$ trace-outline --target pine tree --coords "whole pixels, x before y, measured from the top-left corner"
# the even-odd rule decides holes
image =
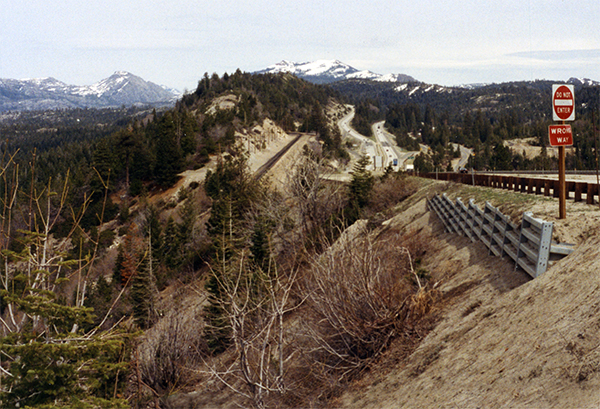
[[[20,205],[25,214],[32,214],[34,223],[20,225],[26,228],[16,232],[6,220],[0,221],[0,233],[6,239],[0,242],[2,262],[7,267],[0,276],[0,294],[7,305],[0,338],[0,379],[2,383],[0,390],[0,407],[125,407],[127,403],[114,397],[123,381],[127,365],[124,361],[128,355],[130,335],[115,331],[99,333],[99,327],[84,333],[94,321],[93,310],[83,305],[87,287],[91,285],[85,272],[95,255],[91,254],[83,260],[74,259],[67,250],[72,234],[63,240],[55,240],[50,233],[67,197],[68,180],[60,196],[52,191],[49,184],[41,193],[32,187],[33,195]],[[67,290],[76,286],[74,301],[65,296]],[[17,247],[8,244],[18,240],[21,244]],[[13,210],[5,206],[5,214],[11,214]],[[17,201],[26,195],[15,195]]]
[[[128,285],[139,270],[139,266],[143,255],[143,247],[142,240],[139,234],[137,226],[133,223],[131,223],[124,238],[123,244],[122,259],[120,271],[121,284],[124,286]]]
[[[161,251],[165,264],[172,269],[176,268],[181,263],[180,252],[180,244],[179,240],[180,236],[180,231],[179,227],[172,216],[168,218],[164,231],[164,235],[162,239],[162,243],[163,245]]]
[[[228,157],[220,160],[214,172],[208,171],[204,184],[206,193],[213,200],[210,217],[208,223],[208,231],[212,240],[213,254],[213,273],[207,281],[206,288],[210,295],[210,304],[205,308],[207,324],[205,336],[212,351],[217,353],[223,351],[229,344],[229,334],[228,319],[223,306],[223,288],[228,285],[231,273],[236,268],[235,261],[238,253],[246,244],[243,222],[245,212],[249,211],[251,203],[257,193],[258,186],[250,176],[246,164],[245,157]]]
[[[365,155],[357,162],[353,169],[351,181],[349,187],[350,206],[359,209],[361,209],[367,205],[371,197],[371,193],[374,185],[374,178],[370,171],[367,170],[367,166],[371,163],[369,157]]]
[[[156,163],[154,171],[156,181],[162,186],[170,186],[174,184],[177,179],[177,176],[183,168],[183,154],[177,139],[177,132],[173,117],[169,114],[165,114],[158,122],[156,128],[156,133],[155,151]]]
[[[149,236],[146,254],[141,264],[139,271],[133,279],[130,295],[135,321],[139,328],[146,329],[152,326],[156,319],[157,315],[155,307],[155,298],[157,293],[156,284],[153,268],[151,233]]]

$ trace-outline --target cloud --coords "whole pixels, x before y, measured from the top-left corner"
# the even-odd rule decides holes
[[[506,55],[512,57],[534,59],[546,61],[567,61],[576,60],[580,61],[585,60],[592,62],[600,60],[600,49],[589,49],[585,50],[564,50],[542,51],[526,51],[508,54]]]

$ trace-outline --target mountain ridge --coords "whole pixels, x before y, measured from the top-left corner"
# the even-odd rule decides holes
[[[499,83],[470,83],[447,86],[436,84],[430,84],[424,83],[407,74],[380,74],[367,70],[359,70],[339,60],[317,60],[298,63],[285,59],[275,64],[271,65],[264,69],[254,72],[255,74],[278,73],[284,72],[293,74],[302,79],[318,84],[330,84],[347,80],[362,80],[389,83],[399,83],[404,84],[417,83],[423,86],[429,85],[438,91],[442,90],[459,89],[474,89],[505,84],[522,83],[534,83],[539,81],[546,82],[551,80],[544,80],[526,81],[518,80]],[[593,80],[588,78],[571,77],[566,81],[555,81],[556,83],[561,82],[572,84],[578,87],[585,86],[596,86],[600,85],[600,81]]]
[[[0,78],[0,112],[5,111],[40,110],[78,108],[103,108],[140,105],[165,106],[173,105],[181,94],[174,90],[146,81],[140,77],[125,71],[117,71],[110,76],[91,85],[71,85],[51,77],[27,79],[10,79]]]
[[[286,60],[281,61],[255,73],[259,74],[287,72],[295,75],[310,82],[318,84],[326,84],[351,79],[361,79],[385,82],[417,82],[417,80],[410,76],[405,74],[391,74],[381,75],[368,70],[359,70],[349,65],[338,60],[318,60],[299,63]]]

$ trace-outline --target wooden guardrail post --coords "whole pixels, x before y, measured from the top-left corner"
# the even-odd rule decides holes
[[[536,179],[535,182],[535,194],[537,195],[541,195],[543,194],[542,190],[544,185],[543,180],[539,179]]]
[[[598,193],[597,185],[592,183],[588,183],[587,186],[587,192],[586,203],[592,205],[595,203],[594,200],[594,195],[597,195]]]
[[[551,182],[552,181],[546,180],[544,180],[544,196],[550,196]]]
[[[530,178],[528,178],[527,181],[527,193],[529,194],[533,194],[533,188],[535,181],[534,179]]]
[[[575,194],[574,201],[577,202],[582,201],[582,194],[585,188],[587,188],[587,183],[577,182],[575,184]]]
[[[571,198],[570,192],[575,192],[575,188],[576,182],[568,181],[570,182],[565,182],[566,186],[565,193],[565,200],[567,200]]]

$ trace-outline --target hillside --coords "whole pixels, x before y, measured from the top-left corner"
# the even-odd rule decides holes
[[[561,393],[557,402],[586,405],[585,394],[577,392],[596,381],[595,335],[589,314],[595,305],[582,298],[597,291],[593,276],[577,269],[595,267],[586,252],[592,254],[599,218],[596,208],[569,202],[567,220],[556,220],[554,199],[424,180],[388,170],[373,174],[356,146],[343,140],[338,121],[349,118],[349,109],[332,90],[283,74],[254,75],[238,72],[232,75],[206,77],[172,109],[162,111],[94,110],[3,115],[3,124],[15,153],[2,164],[3,217],[0,221],[2,260],[6,267],[0,276],[1,405],[119,407],[309,407],[436,406],[439,399],[457,406],[507,402],[518,382],[529,382],[515,405],[528,405],[546,385]],[[442,190],[451,196],[490,202],[515,219],[526,210],[555,223],[554,239],[579,245],[578,250],[536,280],[462,238],[444,234],[440,222],[425,209],[425,198]],[[580,279],[588,279],[573,305],[554,282],[574,289]],[[256,172],[293,142],[297,141],[265,174]],[[54,135],[73,135],[70,145],[61,145]],[[563,305],[578,321],[559,313],[561,296]],[[553,321],[543,315],[554,310]]]
[[[385,223],[387,228],[401,232],[416,230],[431,238],[431,247],[423,259],[423,266],[429,271],[441,294],[436,313],[437,321],[433,330],[422,338],[417,350],[407,355],[401,342],[396,342],[363,379],[355,382],[333,406],[357,408],[434,407],[511,407],[528,408],[551,407],[595,407],[599,401],[600,334],[597,320],[599,288],[598,275],[599,238],[595,233],[600,225],[600,212],[595,207],[570,203],[566,220],[556,220],[557,205],[554,200],[532,199],[508,192],[497,192],[433,182],[424,182],[419,193],[400,206],[398,214]],[[555,222],[555,237],[578,244],[576,251],[553,266],[539,278],[533,280],[521,270],[515,271],[508,261],[487,255],[487,248],[480,243],[473,244],[466,238],[444,232],[442,223],[425,208],[425,197],[444,190],[452,197],[480,198],[485,195],[492,203],[508,213],[532,210],[535,216]]]
[[[599,282],[597,277],[599,244],[595,231],[600,227],[600,211],[584,204],[568,202],[568,219],[557,220],[557,202],[552,199],[504,191],[412,178],[419,187],[411,197],[393,206],[394,210],[372,228],[370,234],[383,242],[394,236],[413,237],[413,246],[420,246],[420,268],[436,291],[431,311],[421,323],[399,330],[381,355],[318,407],[377,408],[415,407],[513,407],[526,408],[551,407],[593,407],[598,401],[600,354],[597,347],[600,342],[597,320]],[[453,198],[473,199],[481,206],[485,199],[516,219],[526,210],[555,224],[554,239],[578,245],[575,252],[553,266],[539,278],[534,279],[505,259],[490,256],[484,245],[444,231],[442,223],[426,207],[426,198],[441,191]],[[196,408],[235,407],[241,397],[213,378],[199,378],[196,386],[176,394],[166,400],[167,407],[176,408],[186,404]],[[357,222],[331,248],[337,248],[359,237],[364,224]],[[288,321],[293,327],[295,320],[292,315]]]
[[[336,109],[335,93],[288,75],[252,75],[239,73],[202,79],[195,93],[187,94],[174,108],[162,110],[115,109],[50,111],[2,114],[1,121],[6,140],[0,182],[4,218],[0,222],[2,258],[5,268],[0,276],[0,406],[121,407],[152,405],[176,391],[191,387],[204,361],[215,362],[235,351],[227,287],[239,261],[255,307],[285,299],[286,284],[268,281],[275,264],[286,281],[305,254],[313,254],[330,237],[335,237],[346,222],[341,217],[356,217],[358,210],[342,186],[325,186],[317,173],[329,168],[328,161],[344,161],[340,135],[335,125]],[[299,144],[290,149],[279,185],[288,188],[288,178],[295,177],[296,192],[284,194],[271,186],[269,172],[257,178],[255,171],[290,141],[290,132],[300,132]],[[307,179],[294,174],[297,162],[306,161]],[[262,315],[252,316],[246,323],[253,326]],[[306,195],[311,186],[317,187],[315,194]],[[319,211],[307,211],[309,203]]]

